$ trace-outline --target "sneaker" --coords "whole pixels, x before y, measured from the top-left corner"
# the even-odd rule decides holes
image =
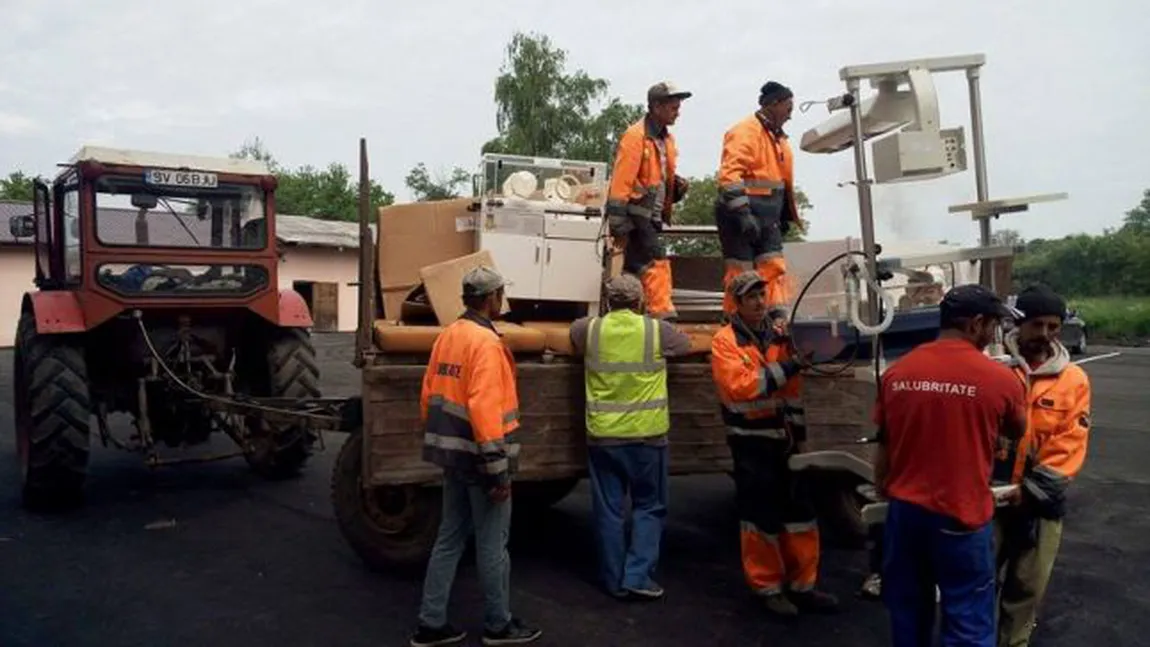
[[[482,643],[489,646],[525,644],[533,642],[541,637],[542,631],[527,625],[517,618],[513,618],[504,629],[495,633],[485,630],[482,637]]]
[[[651,581],[648,585],[638,588],[624,587],[624,591],[629,594],[647,600],[656,600],[662,598],[665,593],[664,589],[659,585]]]
[[[781,593],[768,594],[763,599],[763,604],[769,612],[777,616],[787,618],[796,617],[800,611],[795,604],[789,600],[786,596]]]
[[[832,594],[813,589],[812,590],[799,592],[790,592],[789,598],[799,610],[806,612],[828,613],[832,613],[838,610],[838,599]]]
[[[880,574],[875,573],[869,575],[862,584],[858,592],[858,596],[864,599],[871,600],[876,600],[881,599],[881,591],[882,583]]]
[[[461,644],[466,637],[466,632],[455,628],[449,624],[438,628],[433,628],[420,625],[410,640],[411,647],[434,647]]]

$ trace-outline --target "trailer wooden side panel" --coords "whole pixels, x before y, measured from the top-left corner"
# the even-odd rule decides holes
[[[517,363],[521,417],[519,480],[549,480],[578,477],[586,474],[583,375],[581,363],[533,361]],[[369,486],[433,483],[439,480],[439,468],[421,459],[422,429],[419,418],[419,395],[424,366],[417,364],[375,364],[364,368],[365,441],[364,481]],[[731,464],[709,364],[696,359],[669,364],[672,425],[670,434],[672,474],[703,474],[729,471]],[[873,386],[852,376],[833,378],[811,375],[805,378],[804,398],[808,398],[807,417],[811,449],[842,449],[869,460],[869,450],[856,442],[869,428],[868,418],[873,397]]]

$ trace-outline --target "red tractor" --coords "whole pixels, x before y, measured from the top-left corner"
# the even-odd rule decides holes
[[[33,510],[80,504],[88,465],[94,418],[98,442],[143,453],[150,466],[243,455],[257,472],[272,479],[297,474],[319,438],[304,414],[284,416],[285,406],[297,412],[320,406],[317,360],[310,339],[311,314],[299,293],[278,289],[274,191],[277,181],[262,161],[222,159],[85,147],[66,165],[50,186],[36,179],[33,215],[13,217],[9,224],[13,236],[35,238],[35,291],[24,294],[14,351],[15,415],[24,504]],[[184,447],[206,443],[219,430],[231,437],[240,448],[228,454],[164,459],[157,447]],[[133,417],[136,431],[128,438],[115,438],[108,423],[109,413],[124,412]]]

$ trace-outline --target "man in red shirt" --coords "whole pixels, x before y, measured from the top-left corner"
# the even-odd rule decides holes
[[[994,293],[978,285],[963,285],[950,290],[940,304],[940,339],[920,346],[903,357],[883,375],[874,417],[879,428],[880,448],[875,470],[877,488],[890,501],[884,532],[883,596],[890,613],[894,647],[927,647],[932,644],[936,585],[941,596],[941,646],[995,647],[995,567],[992,518],[995,506],[990,486],[997,443],[1022,437],[1026,423],[1024,385],[1009,369],[984,354],[1003,318],[1015,315]]]

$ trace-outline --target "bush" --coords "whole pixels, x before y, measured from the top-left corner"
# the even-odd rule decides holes
[[[1094,297],[1096,298],[1069,299],[1069,307],[1076,308],[1087,326],[1088,338],[1092,340],[1133,341],[1143,341],[1150,340],[1150,297]]]

